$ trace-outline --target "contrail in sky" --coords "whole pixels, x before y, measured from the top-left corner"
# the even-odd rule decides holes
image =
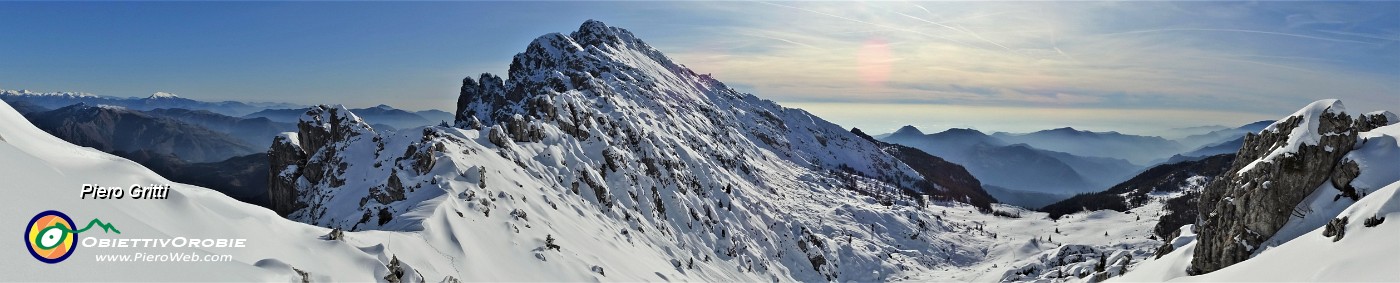
[[[781,38],[759,34],[750,34],[752,36],[769,39],[776,40],[792,44],[810,48],[819,49],[823,49],[818,47],[811,45],[798,42],[782,38]]]
[[[961,31],[979,39],[986,42],[999,47],[1008,51],[1015,52],[1015,51],[1005,46],[987,39],[970,30],[965,29]],[[946,28],[956,31],[960,31],[959,29],[940,23],[917,17],[895,11],[895,13],[909,18],[940,26]]]
[[[1376,35],[1359,33],[1328,30],[1317,30],[1317,31],[1334,34],[1340,35],[1360,37],[1374,39],[1389,41],[1400,41],[1400,39],[1396,38],[1387,37]]]

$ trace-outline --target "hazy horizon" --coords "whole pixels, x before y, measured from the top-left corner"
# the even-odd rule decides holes
[[[386,104],[406,110],[452,110],[461,78],[487,72],[503,75],[512,57],[540,34],[573,32],[583,20],[594,19],[629,30],[668,56],[700,73],[708,73],[736,89],[795,108],[805,109],[843,127],[884,134],[906,124],[932,132],[950,128],[1024,132],[1068,126],[1086,130],[1155,135],[1165,129],[1212,125],[1233,127],[1256,121],[1278,119],[1316,99],[1341,98],[1355,113],[1394,109],[1400,102],[1400,19],[1398,2],[1187,2],[1088,2],[1054,3],[998,2],[777,2],[511,2],[306,3],[302,2],[145,2],[60,3],[0,2],[0,29],[14,44],[0,45],[0,88],[84,92],[117,97],[143,97],[160,90],[196,100],[341,104],[354,108]]]

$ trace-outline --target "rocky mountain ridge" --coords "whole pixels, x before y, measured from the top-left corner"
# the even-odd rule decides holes
[[[1292,219],[1305,217],[1308,212],[1301,204],[1305,198],[1316,193],[1336,196],[1331,201],[1355,202],[1363,191],[1379,189],[1380,183],[1357,189],[1351,181],[1363,173],[1355,161],[1343,158],[1365,141],[1357,139],[1361,133],[1395,123],[1396,115],[1388,112],[1378,112],[1352,116],[1338,99],[1317,101],[1270,125],[1258,134],[1248,134],[1228,172],[1208,184],[1199,201],[1201,218],[1198,223],[1199,236],[1194,258],[1188,271],[1193,274],[1208,273],[1248,259]],[[1373,170],[1395,170],[1381,167]]]
[[[590,247],[573,247],[587,254],[521,253],[527,258],[575,263],[565,271],[614,275],[614,269],[647,267],[657,262],[636,260],[637,254],[666,258],[667,274],[695,280],[885,280],[979,258],[967,243],[990,239],[987,232],[971,232],[969,224],[944,222],[923,207],[930,202],[957,208],[983,204],[974,178],[935,176],[942,167],[915,169],[869,140],[807,113],[736,91],[711,77],[678,65],[625,30],[589,20],[573,33],[542,35],[513,59],[507,79],[488,74],[464,79],[453,127],[431,126],[418,131],[380,132],[343,106],[315,106],[299,119],[297,132],[280,135],[269,150],[270,194],[275,211],[293,220],[324,227],[359,230],[440,231],[446,227],[510,231],[498,239],[460,242],[471,247],[542,240],[591,238]]]

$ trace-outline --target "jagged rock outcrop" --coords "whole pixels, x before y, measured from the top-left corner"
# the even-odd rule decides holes
[[[697,154],[712,155],[726,167],[751,173],[754,166],[738,158],[755,152],[728,152],[711,149],[711,145],[740,145],[756,141],[762,146],[774,148],[782,158],[797,158],[829,170],[837,170],[843,161],[834,152],[801,150],[798,146],[836,147],[831,139],[845,139],[842,144],[858,141],[847,133],[825,132],[786,126],[784,119],[811,119],[807,113],[799,113],[733,90],[706,75],[697,74],[674,62],[624,29],[609,27],[598,21],[588,21],[572,34],[544,34],[513,59],[507,79],[488,74],[464,79],[457,105],[456,127],[466,129],[486,128],[489,143],[508,148],[511,143],[538,142],[548,138],[548,133],[555,130],[580,141],[589,141],[598,136],[615,143],[613,150],[627,151],[632,160],[611,159],[610,169],[626,168],[620,163],[641,163],[639,169],[655,178],[673,180],[683,190],[699,189],[699,182],[689,171],[707,166],[676,158],[676,143],[692,143]],[[874,161],[850,167],[863,174],[893,182],[920,193],[913,184],[922,178],[898,160],[878,155],[856,158]],[[601,184],[607,174],[596,177],[581,177],[566,183]],[[578,172],[597,172],[593,169],[573,168]],[[662,154],[643,153],[661,149]]]
[[[306,152],[302,148],[296,133],[289,132],[275,137],[271,147],[267,154],[269,163],[268,186],[270,204],[272,209],[280,215],[285,217],[293,211],[303,208],[307,205],[297,199],[296,183],[301,175],[301,169],[306,163]]]
[[[370,160],[384,151],[384,140],[370,125],[349,110],[341,106],[319,105],[308,109],[297,124],[298,131],[277,136],[268,152],[269,164],[269,193],[274,211],[288,218],[315,224],[333,225],[321,222],[328,209],[326,196],[347,185],[347,169],[353,163]],[[386,204],[405,199],[405,191],[412,189],[399,182],[396,172],[401,169],[424,173],[434,165],[432,153],[443,148],[428,144],[414,143],[409,145],[400,159],[406,162],[385,169],[391,172],[382,184],[366,187],[356,209],[365,215],[355,224],[369,223],[373,215],[378,215],[380,225],[393,217],[387,213]],[[431,130],[425,130],[425,138],[431,136]],[[372,147],[366,150],[358,150],[354,147]],[[352,226],[349,230],[354,231],[359,226]],[[372,156],[363,156],[368,151]],[[379,167],[381,163],[376,162],[374,166]]]
[[[1343,217],[1339,218],[1336,218],[1330,221],[1324,226],[1324,230],[1321,236],[1327,237],[1331,237],[1333,242],[1341,240],[1345,235],[1345,228],[1349,221],[1349,217]]]
[[[1261,244],[1272,236],[1297,213],[1295,207],[1321,185],[1335,175],[1341,179],[1355,176],[1345,163],[1339,164],[1341,160],[1357,143],[1358,133],[1393,123],[1386,114],[1364,115],[1355,118],[1349,115],[1341,101],[1331,99],[1317,101],[1266,128],[1258,134],[1249,134],[1228,171],[1208,184],[1199,201],[1200,218],[1198,225],[1201,231],[1193,260],[1188,272],[1192,274],[1208,273],[1248,259]],[[1339,184],[1345,184],[1347,180],[1332,179]]]

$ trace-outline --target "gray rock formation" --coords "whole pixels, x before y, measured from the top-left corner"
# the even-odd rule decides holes
[[[1386,115],[1363,115],[1356,119],[1346,113],[1343,105],[1337,100],[1321,100],[1267,128],[1259,134],[1249,134],[1228,171],[1208,184],[1199,201],[1201,218],[1197,223],[1201,231],[1193,261],[1187,272],[1193,274],[1204,274],[1226,267],[1247,259],[1261,243],[1273,236],[1293,216],[1295,206],[1333,176],[1338,176],[1333,181],[1343,185],[1356,176],[1354,165],[1339,164],[1341,159],[1356,145],[1358,133],[1388,124]]]
[[[1338,241],[1344,237],[1345,233],[1345,227],[1348,223],[1350,217],[1344,217],[1339,218],[1335,218],[1328,223],[1324,226],[1324,230],[1322,235],[1325,237],[1331,237],[1333,242]]]
[[[285,217],[293,211],[303,208],[307,205],[297,199],[296,182],[301,175],[301,168],[305,165],[306,155],[299,142],[296,133],[285,133],[275,138],[267,154],[269,163],[268,186],[271,208],[280,215]]]
[[[268,153],[269,163],[269,193],[273,209],[281,215],[296,219],[314,219],[319,214],[313,211],[322,209],[316,196],[320,191],[309,191],[302,187],[306,184],[323,184],[328,187],[334,188],[343,186],[346,182],[343,176],[348,165],[342,155],[349,141],[368,137],[377,142],[381,139],[371,126],[342,106],[319,105],[311,108],[300,118],[296,133],[285,133],[275,138]],[[381,201],[393,200],[395,195],[401,195],[402,188],[387,186],[371,188],[371,193],[385,196]],[[298,215],[292,214],[308,209],[312,210]]]

